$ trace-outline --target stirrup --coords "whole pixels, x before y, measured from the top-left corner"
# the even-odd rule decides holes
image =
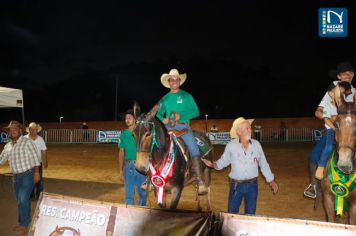
[[[316,198],[316,186],[311,184],[309,184],[309,185],[304,191],[304,196],[314,199]],[[313,190],[314,190],[314,194],[310,192]],[[309,190],[310,189],[312,190]]]

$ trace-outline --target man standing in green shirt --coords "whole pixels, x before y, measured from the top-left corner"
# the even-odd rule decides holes
[[[147,177],[138,172],[135,168],[136,154],[136,144],[132,132],[135,126],[136,119],[132,110],[128,110],[125,114],[125,124],[127,125],[128,129],[122,131],[120,135],[118,147],[119,147],[119,163],[120,177],[123,181],[125,186],[125,203],[129,205],[134,205],[134,195],[136,190],[139,196],[139,206],[146,206],[146,191],[142,190],[141,187]]]
[[[161,82],[163,86],[170,89],[170,92],[165,95],[160,101],[160,106],[156,115],[159,120],[161,120],[168,130],[181,130],[186,129],[189,131],[185,134],[181,136],[189,150],[192,163],[192,167],[197,177],[199,186],[198,193],[203,195],[208,190],[202,179],[202,169],[200,155],[200,151],[190,126],[190,120],[199,116],[200,114],[199,110],[195,101],[191,94],[179,88],[185,81],[187,77],[186,74],[179,74],[178,69],[171,69],[169,74],[163,74],[161,77]],[[175,122],[171,122],[172,118]]]

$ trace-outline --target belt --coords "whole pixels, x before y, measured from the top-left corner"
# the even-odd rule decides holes
[[[188,125],[188,123],[186,122],[176,122],[176,124],[183,125]]]
[[[136,162],[136,160],[125,160],[125,163],[130,164],[132,163],[133,164],[137,163]]]
[[[238,184],[242,184],[253,183],[257,183],[258,177],[253,178],[244,180],[238,180],[232,179],[230,178],[231,183]]]
[[[30,169],[24,172],[20,173],[17,173],[13,175],[15,176],[24,176],[32,173],[33,172],[33,168]]]

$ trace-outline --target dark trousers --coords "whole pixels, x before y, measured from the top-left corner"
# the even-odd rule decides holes
[[[258,185],[256,180],[255,182],[243,183],[239,184],[230,182],[230,189],[228,203],[228,212],[231,213],[235,213],[233,214],[239,213],[239,209],[242,201],[242,199],[244,199],[245,205],[245,214],[254,215],[256,211],[257,198],[258,194]]]
[[[17,202],[18,210],[18,224],[24,227],[28,227],[30,223],[31,219],[31,215],[30,213],[31,209],[30,204],[30,197],[31,189],[32,191],[34,185],[33,176],[33,170],[29,170],[25,172],[20,174],[14,174],[13,177],[12,183],[16,198]]]
[[[39,167],[40,181],[35,184],[34,185],[33,189],[31,193],[31,199],[36,200],[38,200],[39,197],[41,192],[43,191],[43,172],[42,161],[41,164]]]

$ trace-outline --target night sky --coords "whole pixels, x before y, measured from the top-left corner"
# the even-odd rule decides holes
[[[11,87],[23,89],[26,121],[58,121],[60,116],[64,116],[64,121],[87,121],[114,120],[119,114],[130,108],[135,100],[141,105],[143,111],[148,111],[168,90],[161,85],[160,76],[175,67],[182,73],[187,73],[187,80],[181,88],[193,94],[201,113],[201,119],[208,113],[209,118],[230,119],[240,116],[257,118],[313,116],[315,109],[333,78],[328,75],[329,70],[335,69],[338,62],[349,60],[356,66],[355,12],[351,1],[288,1],[277,4],[270,1],[128,1],[110,0],[102,1],[64,0],[1,0],[0,8],[0,86]],[[349,35],[345,38],[322,38],[318,36],[318,11],[319,7],[348,7]],[[2,109],[0,123],[21,118],[21,112],[16,109]]]

